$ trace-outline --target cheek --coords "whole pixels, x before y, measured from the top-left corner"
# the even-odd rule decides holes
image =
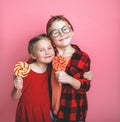
[[[53,58],[55,55],[55,51],[53,51]]]
[[[55,38],[57,39],[53,39],[53,44],[56,44],[54,45],[59,44],[59,38]]]
[[[52,49],[51,52],[53,55],[55,53],[54,49]]]
[[[53,43],[54,43],[58,40],[56,38],[51,38]]]
[[[54,49],[50,51],[50,54],[54,57],[55,56],[55,52]]]
[[[38,58],[42,58],[43,56],[43,54],[38,54],[37,56]]]
[[[73,37],[74,33],[72,30],[68,35],[69,37]]]
[[[71,33],[72,37],[74,34],[74,32],[72,30]]]

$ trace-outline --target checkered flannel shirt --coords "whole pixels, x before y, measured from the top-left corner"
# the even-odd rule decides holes
[[[89,90],[90,86],[90,80],[85,79],[83,76],[84,72],[86,72],[90,70],[90,59],[88,55],[84,52],[79,49],[76,45],[72,45],[72,47],[76,49],[76,51],[72,56],[69,63],[66,68],[66,72],[71,76],[77,79],[81,82],[81,85],[79,89],[77,90],[76,90],[71,86],[67,84],[63,84],[62,92],[61,95],[60,108],[58,114],[58,122],[76,122],[82,120],[80,121],[85,121],[87,111],[88,107],[87,100],[86,92]]]

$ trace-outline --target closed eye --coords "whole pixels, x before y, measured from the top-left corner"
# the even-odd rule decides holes
[[[39,50],[41,52],[44,50]]]

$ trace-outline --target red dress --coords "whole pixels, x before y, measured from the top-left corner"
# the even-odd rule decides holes
[[[49,97],[48,80],[48,72],[46,71],[43,73],[37,73],[31,70],[30,71],[27,77],[24,78],[24,82],[23,91],[22,95],[18,103],[17,109],[16,112],[16,122],[50,122],[50,102]]]

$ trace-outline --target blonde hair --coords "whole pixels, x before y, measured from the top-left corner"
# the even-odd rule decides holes
[[[37,42],[40,40],[45,39],[47,39],[51,41],[49,37],[45,34],[43,34],[45,33],[41,34],[31,39],[28,44],[28,53],[30,54],[34,54],[34,46],[36,43]],[[52,44],[52,43],[51,42],[51,44]]]

